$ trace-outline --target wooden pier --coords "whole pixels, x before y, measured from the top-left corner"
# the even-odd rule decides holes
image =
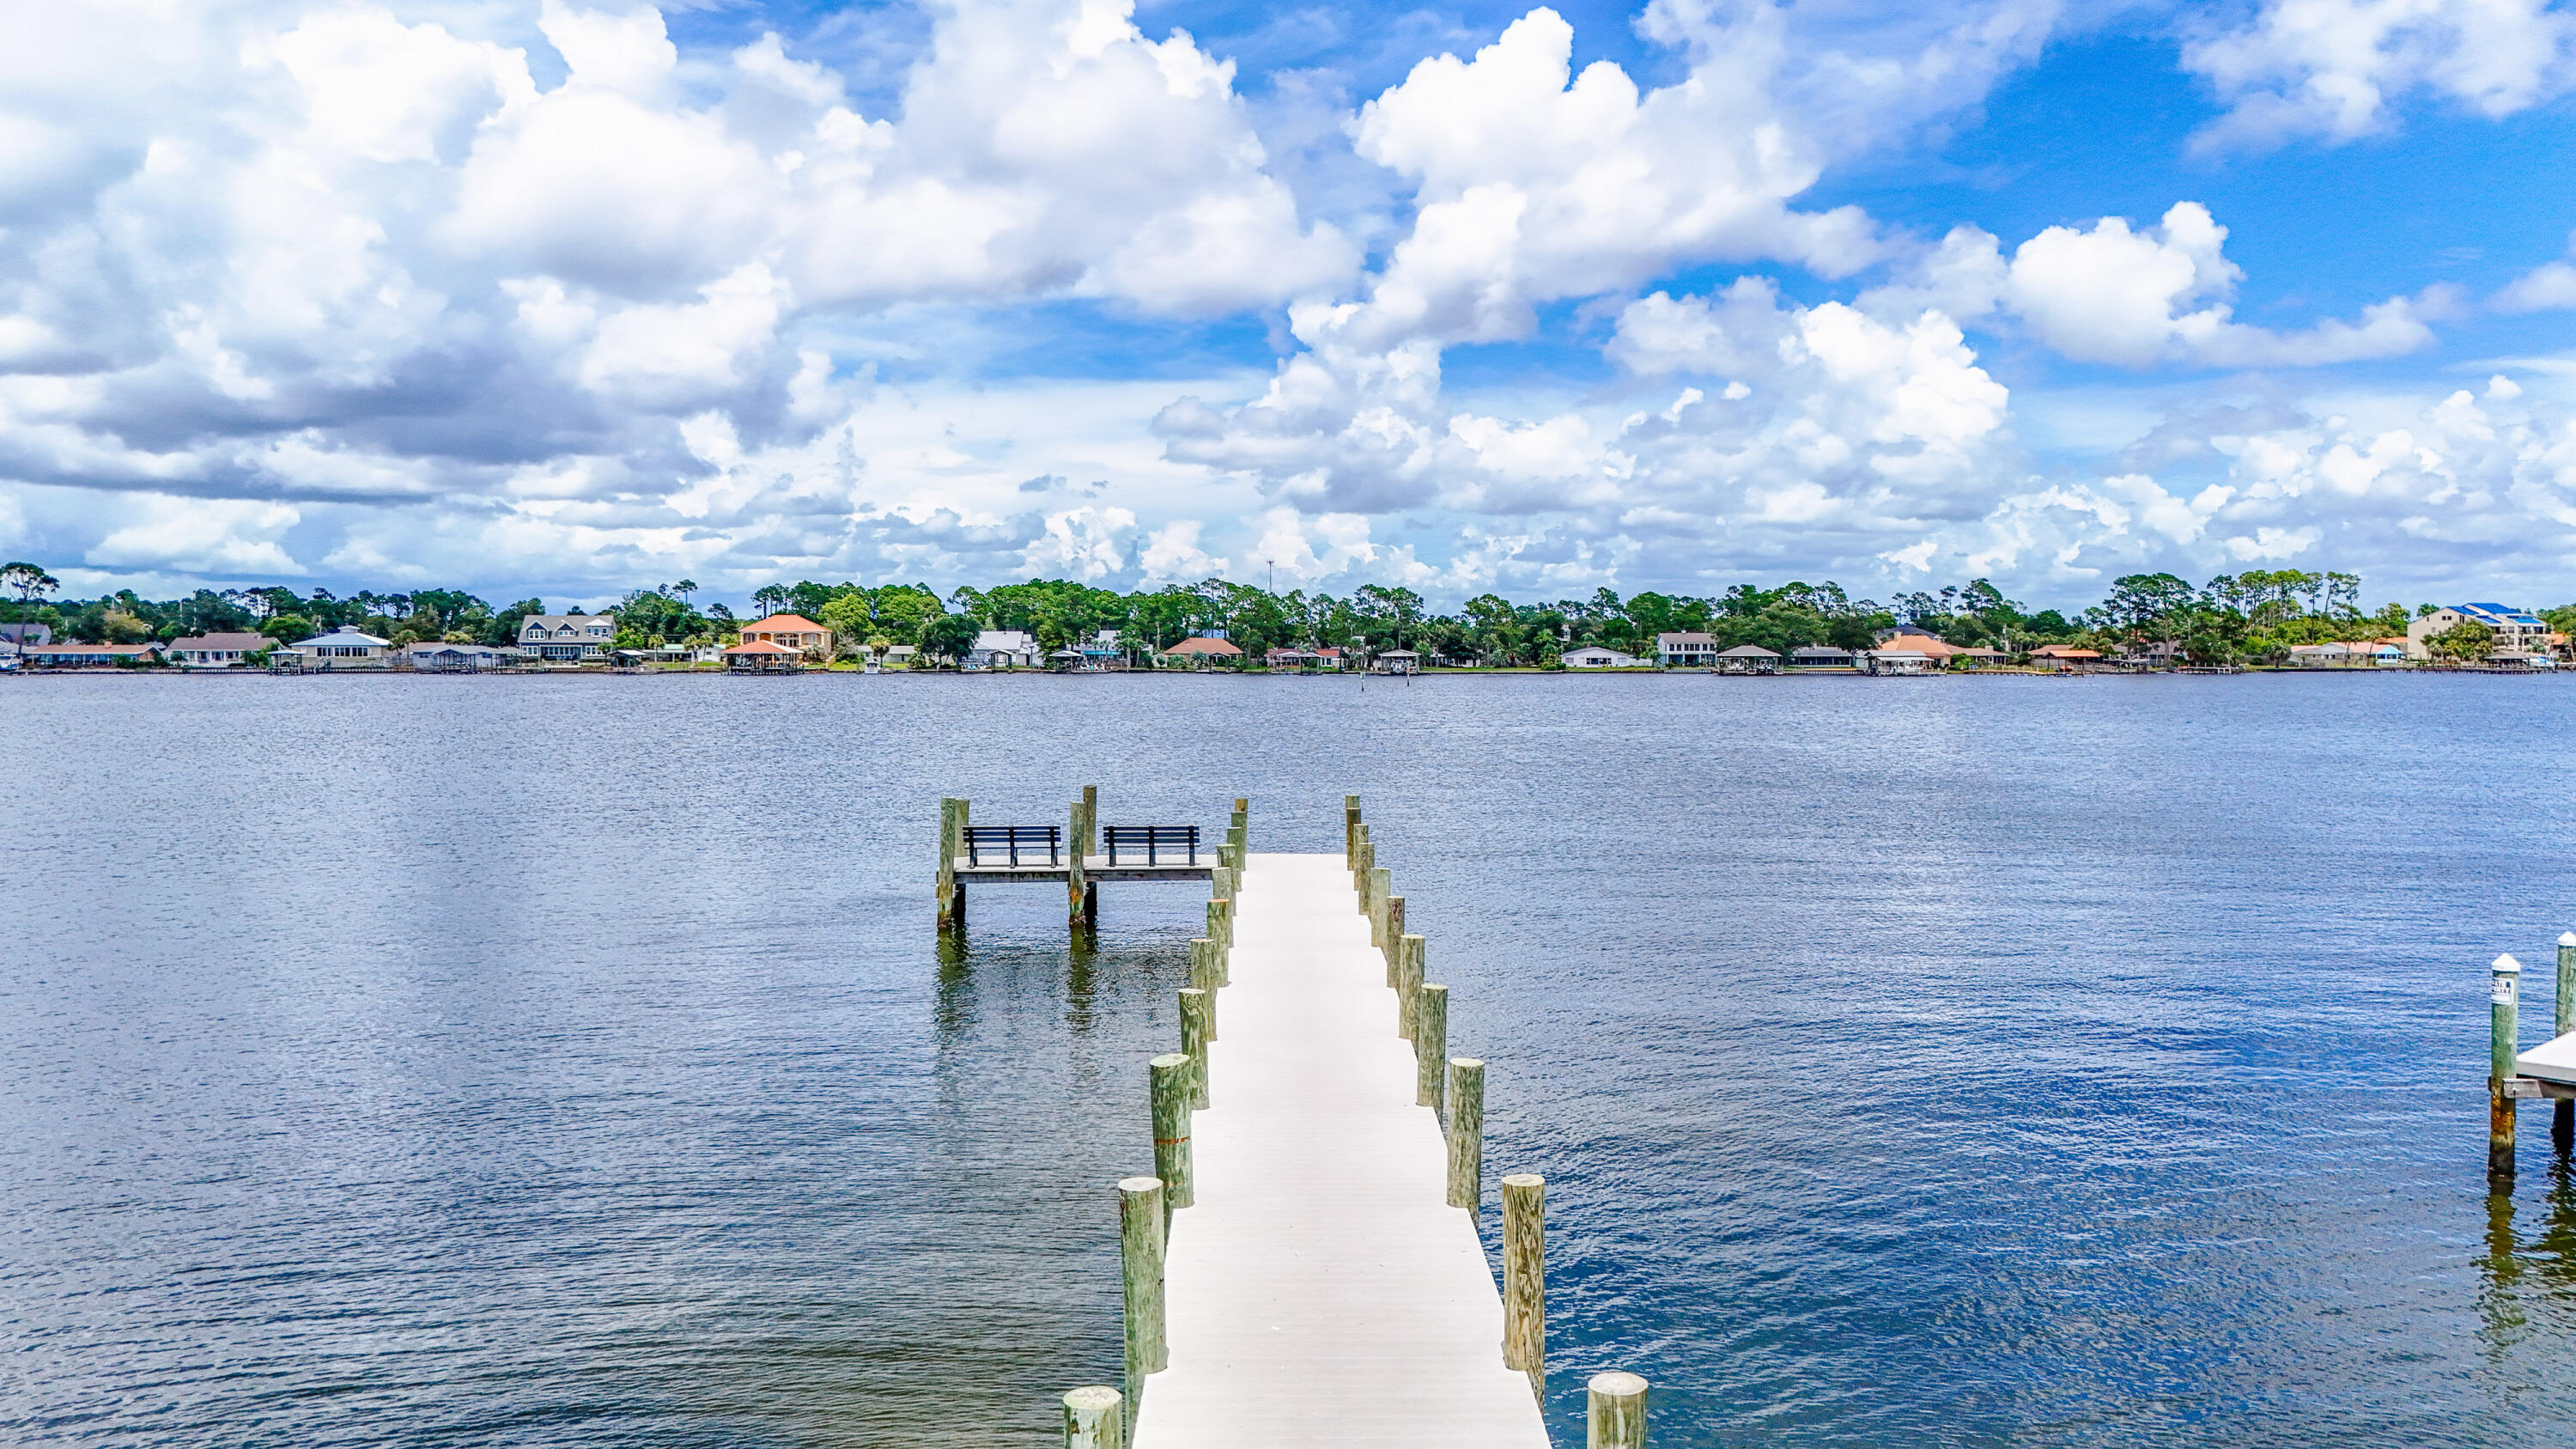
[[[1134,1434],[1136,1449],[1404,1446],[1409,1449],[1549,1449],[1528,1375],[1503,1365],[1503,1306],[1470,1211],[1447,1205],[1447,1150],[1438,1113],[1418,1103],[1416,1055],[1397,1033],[1397,999],[1342,860],[1330,855],[1254,854],[1246,869],[1230,973],[1208,1057],[1211,1106],[1192,1115],[1192,1207],[1174,1215],[1167,1249],[1165,1291],[1169,1369],[1151,1379]]]
[[[1475,1224],[1483,1199],[1484,1062],[1448,1054],[1448,988],[1424,979],[1425,949],[1350,797],[1346,798],[1344,855],[1248,854],[1249,802],[1239,799],[1212,875],[1207,935],[1191,944],[1191,986],[1180,991],[1181,1048],[1149,1063],[1154,1175],[1121,1179],[1115,1194],[1123,1267],[1125,1385],[1078,1387],[1062,1399],[1066,1449],[1396,1449],[1545,1449],[1544,1180],[1533,1173],[1502,1176],[1503,1247],[1500,1291]],[[1590,1449],[1644,1449],[1647,1383],[1613,1371],[1589,1380]]]

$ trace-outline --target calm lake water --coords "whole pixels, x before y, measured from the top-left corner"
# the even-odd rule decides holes
[[[1358,791],[1451,1003],[1452,1045],[1491,1061],[1488,1167],[1549,1175],[1553,1429],[1579,1445],[1581,1378],[1615,1365],[1652,1379],[1659,1446],[2562,1445],[2576,1426],[2576,1184],[2548,1166],[2546,1108],[2525,1108],[2522,1184],[2495,1200],[2484,1188],[2485,962],[2509,949],[2531,966],[2526,1042],[2546,1036],[2553,938],[2576,921],[2570,681],[2499,678],[2276,677],[2043,680],[836,678],[0,680],[0,833],[18,857],[0,1008],[0,1440],[19,1445],[1044,1445],[1063,1389],[1113,1379],[1118,1358],[1113,1178],[1149,1166],[1144,1059],[1167,1045],[1202,893],[1181,886],[1106,893],[1096,951],[1070,950],[1055,890],[981,891],[964,949],[942,955],[928,895],[938,795],[971,795],[981,822],[1055,821],[1083,782],[1100,784],[1106,821],[1221,823],[1233,795],[1253,796],[1259,848],[1337,850],[1340,795]]]

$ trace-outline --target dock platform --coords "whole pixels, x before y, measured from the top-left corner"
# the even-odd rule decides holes
[[[1398,998],[1343,859],[1333,855],[1260,853],[1245,862],[1230,972],[1207,1057],[1211,1105],[1192,1114],[1195,1204],[1172,1215],[1164,1274],[1169,1368],[1153,1376],[1136,1409],[1133,1448],[1347,1449],[1549,1449],[1529,1375],[1503,1366],[1503,1304],[1471,1211],[1445,1205],[1446,1149],[1438,1113],[1417,1103],[1413,1048],[1397,1034]]]

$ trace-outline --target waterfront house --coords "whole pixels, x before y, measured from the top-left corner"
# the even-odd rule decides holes
[[[405,646],[396,654],[396,664],[415,672],[479,672],[503,667],[516,652],[481,645],[428,641]]]
[[[572,663],[603,658],[612,644],[616,627],[612,616],[573,613],[564,615],[531,615],[521,621],[517,647],[549,663]]]
[[[1418,672],[1421,664],[1421,657],[1417,652],[1403,649],[1392,649],[1377,654],[1372,661],[1372,672],[1393,675],[1406,675]]]
[[[964,664],[969,669],[997,670],[1036,667],[1040,664],[1043,652],[1032,634],[1021,630],[983,630],[978,633],[975,643],[968,651]]]
[[[1712,667],[1718,656],[1717,640],[1706,632],[1664,632],[1657,635],[1656,645],[1658,660],[1665,668]]]
[[[166,650],[166,657],[183,669],[217,669],[242,667],[249,655],[270,649],[274,641],[262,634],[239,631],[224,631],[195,636],[184,636],[171,641]]]
[[[1850,652],[1828,644],[1811,644],[1793,648],[1789,656],[1789,667],[1804,669],[1848,669],[1854,666],[1854,657]]]
[[[1961,647],[1920,632],[1899,630],[1888,632],[1881,637],[1877,646],[1879,650],[1920,654],[1937,665],[1946,664],[1949,659],[1961,652]]]
[[[298,641],[288,647],[294,657],[291,663],[294,667],[312,670],[383,670],[391,667],[389,640],[367,634],[352,625],[343,625],[333,631]]]
[[[1781,655],[1757,645],[1746,644],[1722,651],[1716,657],[1715,667],[1723,674],[1774,674],[1780,669]]]
[[[724,650],[723,655],[729,674],[793,674],[800,670],[804,655],[800,649],[765,639],[747,639]]]
[[[2288,651],[2288,663],[2297,668],[2333,668],[2372,667],[2404,661],[2403,649],[2386,641],[2336,641],[2319,644],[2292,646]]]
[[[2031,651],[2030,660],[2036,666],[2058,672],[2083,672],[2098,664],[2103,656],[2097,651],[2061,645],[2043,645]]]
[[[1939,667],[1939,661],[1922,651],[1903,649],[1880,649],[1865,652],[1863,666],[1867,673],[1875,675],[1920,675],[1932,672]]]
[[[1224,639],[1203,636],[1191,636],[1163,651],[1163,657],[1167,664],[1204,669],[1218,663],[1229,663],[1240,659],[1244,651]]]
[[[1265,666],[1274,671],[1313,670],[1319,663],[1318,656],[1314,651],[1292,646],[1282,646],[1269,649],[1264,655]]]
[[[2409,623],[2405,654],[2409,659],[2430,660],[2429,639],[2465,622],[2481,624],[2493,632],[2492,655],[2547,653],[2546,638],[2552,632],[2547,624],[2527,611],[2495,603],[2466,603],[2440,608]]]
[[[1576,649],[1564,651],[1560,657],[1562,664],[1569,669],[1625,669],[1641,667],[1645,661],[1630,655],[1598,645],[1587,645]]]
[[[2011,656],[2000,650],[1979,646],[1952,646],[1949,661],[1951,667],[1969,669],[2008,666],[2011,662]]]
[[[762,642],[782,646],[810,659],[828,661],[830,654],[830,631],[820,624],[793,613],[778,613],[744,626],[739,630],[741,642]]]
[[[50,626],[42,623],[24,622],[0,623],[0,641],[22,648],[47,645],[53,642]]]
[[[888,648],[883,657],[883,663],[888,667],[911,667],[918,656],[917,646],[898,644]]]
[[[118,645],[72,642],[23,646],[20,652],[25,667],[44,669],[110,668],[125,664],[147,664],[155,662],[162,648],[156,643]]]

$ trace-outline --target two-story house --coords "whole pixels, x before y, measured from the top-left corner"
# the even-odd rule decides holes
[[[520,625],[518,648],[526,653],[555,663],[605,659],[615,637],[615,621],[610,615],[528,615]]]
[[[2422,660],[2432,657],[2427,640],[2463,622],[2479,623],[2494,632],[2491,655],[2546,655],[2550,626],[2527,611],[2495,603],[2467,603],[2438,609],[2409,623],[2405,651],[2408,658]]]
[[[1667,668],[1700,668],[1713,667],[1716,661],[1719,645],[1711,634],[1704,632],[1662,632],[1656,638],[1658,662]]]
[[[773,644],[794,650],[807,659],[828,661],[830,657],[830,632],[825,626],[796,614],[780,613],[743,626],[739,634],[743,643],[759,642]]]

